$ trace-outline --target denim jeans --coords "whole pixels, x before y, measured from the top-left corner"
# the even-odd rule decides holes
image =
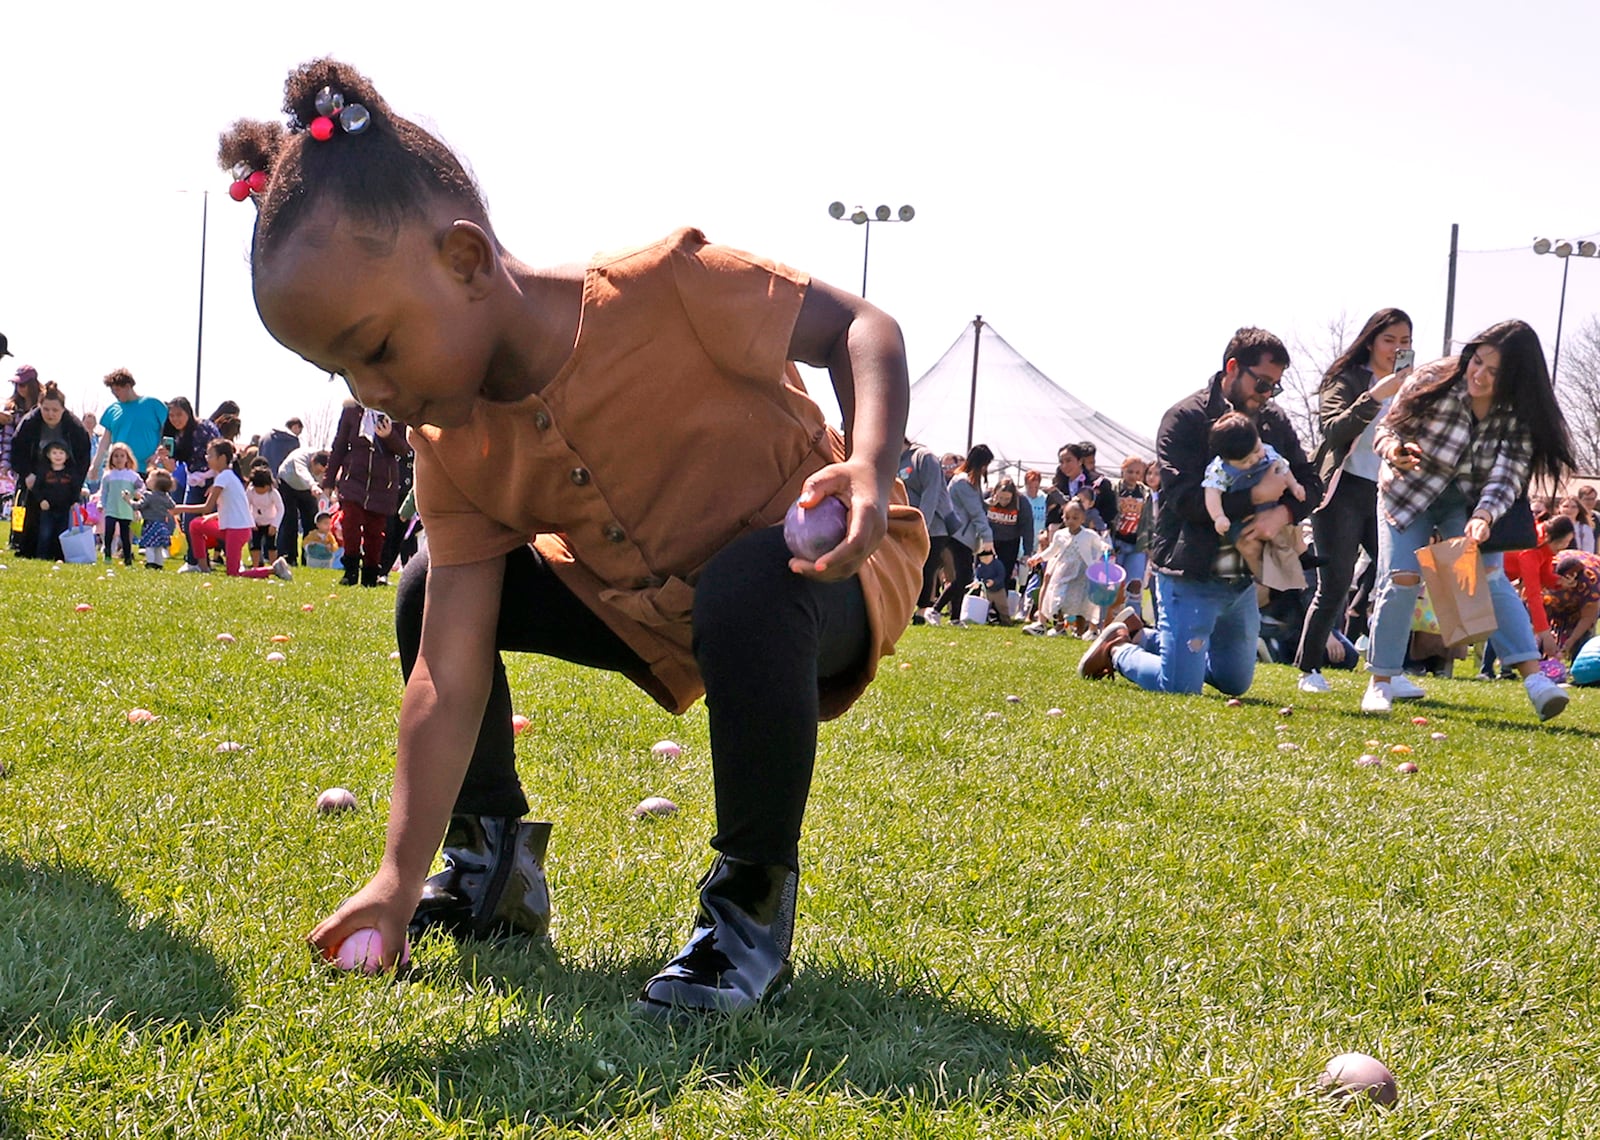
[[[1127,588],[1125,594],[1126,602],[1142,617],[1142,597],[1148,563],[1147,552],[1138,550],[1135,541],[1113,536],[1111,542],[1114,562],[1123,568],[1126,574]]]
[[[1406,527],[1397,527],[1380,515],[1378,544],[1377,583],[1368,654],[1368,671],[1379,676],[1392,676],[1402,673],[1416,600],[1421,590],[1417,551],[1431,542],[1436,528],[1442,540],[1462,536],[1473,505],[1453,483]],[[1501,553],[1481,553],[1497,624],[1493,642],[1503,664],[1510,666],[1540,658],[1528,611],[1503,572]],[[1394,582],[1394,574],[1410,574],[1419,580],[1408,585]]]
[[[1198,580],[1157,573],[1153,577],[1161,614],[1159,628],[1147,630],[1141,645],[1118,646],[1112,655],[1116,669],[1131,681],[1150,691],[1198,694],[1206,683],[1229,695],[1243,694],[1253,681],[1260,621],[1254,582],[1248,579],[1238,584]]]

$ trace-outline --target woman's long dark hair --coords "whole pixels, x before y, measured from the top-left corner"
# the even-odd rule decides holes
[[[1501,357],[1491,406],[1508,409],[1532,436],[1531,482],[1557,484],[1575,465],[1570,436],[1558,403],[1537,333],[1525,321],[1509,320],[1495,324],[1472,339],[1450,366],[1404,390],[1389,413],[1388,423],[1399,436],[1412,436],[1454,385],[1463,379],[1469,362],[1481,345],[1497,349]]]
[[[1355,368],[1366,366],[1370,363],[1373,345],[1380,334],[1394,325],[1404,323],[1409,329],[1415,326],[1407,313],[1397,308],[1390,307],[1379,310],[1370,316],[1353,342],[1329,367],[1324,376],[1323,383],[1328,385],[1345,372]]]
[[[994,461],[994,453],[987,445],[979,443],[973,446],[962,463],[957,467],[957,473],[964,473],[974,476],[974,484],[986,474],[989,466]]]
[[[183,429],[177,429],[170,419],[170,413],[161,428],[161,435],[165,437],[169,436],[175,439],[173,459],[190,455],[197,419],[191,403],[187,397],[179,395],[167,401],[169,408],[175,405],[187,413],[188,419]]]

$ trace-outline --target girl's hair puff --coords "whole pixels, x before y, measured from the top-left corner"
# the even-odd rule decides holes
[[[432,201],[442,198],[458,204],[486,225],[487,213],[476,183],[449,147],[424,129],[394,112],[366,76],[341,61],[323,57],[300,66],[288,76],[283,109],[291,118],[291,130],[274,136],[264,124],[241,120],[220,137],[219,164],[228,171],[239,161],[266,160],[271,179],[260,198],[251,259],[262,259],[324,200],[337,202],[340,210],[392,233],[405,221],[423,216]],[[343,97],[346,105],[359,104],[371,115],[367,127],[354,135],[336,128],[333,137],[322,143],[295,125],[308,125],[317,117],[316,96],[325,86]]]
[[[108,468],[114,468],[116,458],[120,455],[126,459],[125,469],[136,471],[137,467],[136,459],[129,445],[124,442],[113,443],[108,452],[107,463]]]

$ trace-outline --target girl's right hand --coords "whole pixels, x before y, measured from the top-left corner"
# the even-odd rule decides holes
[[[361,928],[376,928],[382,936],[382,969],[391,969],[397,960],[406,935],[407,928],[421,895],[422,883],[409,887],[402,885],[394,874],[384,866],[368,883],[342,903],[335,912],[316,926],[307,937],[307,941],[322,957],[331,960],[344,940]]]
[[[1392,468],[1399,472],[1407,472],[1413,470],[1419,465],[1421,450],[1413,443],[1397,442],[1390,447],[1386,460]]]

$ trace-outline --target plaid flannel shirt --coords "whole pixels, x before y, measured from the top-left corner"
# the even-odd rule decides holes
[[[1407,442],[1416,444],[1422,453],[1418,467],[1408,472],[1396,472],[1385,459],[1380,472],[1380,508],[1387,519],[1397,527],[1408,527],[1454,480],[1476,505],[1472,514],[1494,524],[1527,487],[1532,459],[1532,433],[1508,408],[1495,406],[1481,423],[1474,420],[1464,376],[1432,407],[1430,419]],[[1407,388],[1436,374],[1440,368],[1455,368],[1453,357],[1425,365],[1406,381],[1394,404],[1398,406]],[[1382,456],[1399,437],[1393,432],[1387,415],[1375,432],[1374,449]]]

